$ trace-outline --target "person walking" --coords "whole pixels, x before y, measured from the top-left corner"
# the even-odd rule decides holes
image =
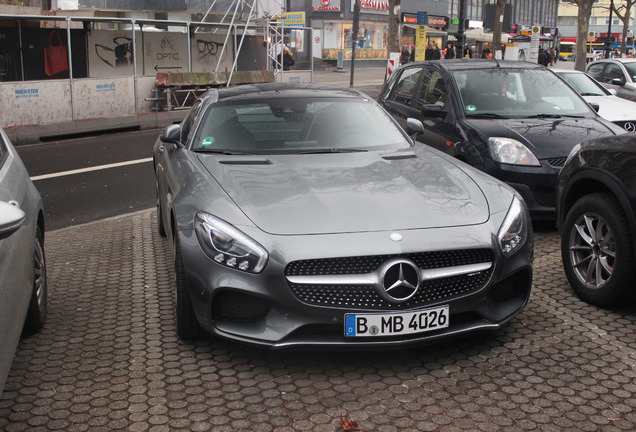
[[[283,69],[283,71],[289,71],[291,67],[295,65],[295,61],[292,54],[290,50],[287,46],[284,46],[283,51],[281,55],[281,62]]]
[[[456,57],[454,45],[450,42],[447,45],[446,51],[444,57],[444,59],[453,59]]]

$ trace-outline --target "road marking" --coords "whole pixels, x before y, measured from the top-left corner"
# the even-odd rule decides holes
[[[32,181],[42,180],[59,177],[95,171],[108,169],[130,165],[144,163],[152,161],[154,159],[151,157],[135,160],[103,165],[72,170],[48,174],[30,177]]]

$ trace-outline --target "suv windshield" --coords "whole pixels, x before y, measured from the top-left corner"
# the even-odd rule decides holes
[[[494,68],[454,71],[453,75],[460,92],[464,112],[467,117],[482,117],[486,114],[496,114],[500,116],[517,118],[541,116],[548,117],[558,117],[563,116],[586,117],[595,115],[588,104],[583,100],[567,85],[551,72],[545,69],[519,69]]]
[[[370,101],[339,98],[273,98],[268,100],[260,99],[222,102],[211,105],[205,114],[194,139],[193,150],[202,152],[243,153],[251,154],[282,153],[308,154],[313,153],[330,153],[401,148],[408,148],[410,144],[399,128],[385,112],[374,103]]]

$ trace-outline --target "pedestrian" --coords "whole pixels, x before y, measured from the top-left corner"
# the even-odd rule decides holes
[[[291,67],[295,65],[295,61],[292,54],[290,50],[287,46],[284,46],[283,51],[281,55],[281,63],[284,71],[289,71]]]
[[[538,63],[546,67],[550,64],[550,57],[548,52],[542,47],[540,47],[539,50],[538,59]]]
[[[552,65],[557,62],[556,52],[554,48],[552,48],[550,49],[551,61],[551,65]]]
[[[482,51],[481,58],[488,59],[490,55],[490,49],[488,45],[486,44],[483,49]]]
[[[439,48],[435,42],[433,44],[433,59],[436,60],[437,60],[441,59],[441,53]]]
[[[464,46],[463,51],[463,57],[466,58],[472,58],[473,56],[472,50],[468,46]]]
[[[407,64],[410,60],[410,53],[407,46],[403,46],[400,57],[399,61],[400,63],[400,65]]]
[[[415,48],[413,45],[411,48],[410,57],[410,61],[413,62],[415,61]]]
[[[432,48],[431,44],[429,44],[426,46],[425,55],[425,60],[433,60],[434,52],[433,48]]]
[[[446,59],[454,59],[456,55],[455,54],[455,48],[454,46],[450,41],[447,45],[446,51],[444,57]]]

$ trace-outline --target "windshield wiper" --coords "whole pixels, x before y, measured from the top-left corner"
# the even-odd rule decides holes
[[[326,149],[314,149],[295,152],[295,154],[316,154],[339,153],[345,153],[364,152],[368,151],[364,149],[350,148],[344,148],[340,149],[336,148],[328,148]]]
[[[228,149],[219,149],[203,148],[199,148],[199,149],[192,150],[197,153],[211,153],[227,155],[254,155],[254,153],[252,153],[240,151]]]
[[[493,113],[478,113],[476,114],[467,114],[466,117],[471,118],[475,118],[494,119],[508,119],[509,117]]]
[[[525,118],[560,118],[563,116],[560,114],[552,114],[540,113],[542,114],[530,115]]]
[[[605,95],[597,93],[591,92],[585,92],[580,94],[582,95],[580,96],[603,96]]]

